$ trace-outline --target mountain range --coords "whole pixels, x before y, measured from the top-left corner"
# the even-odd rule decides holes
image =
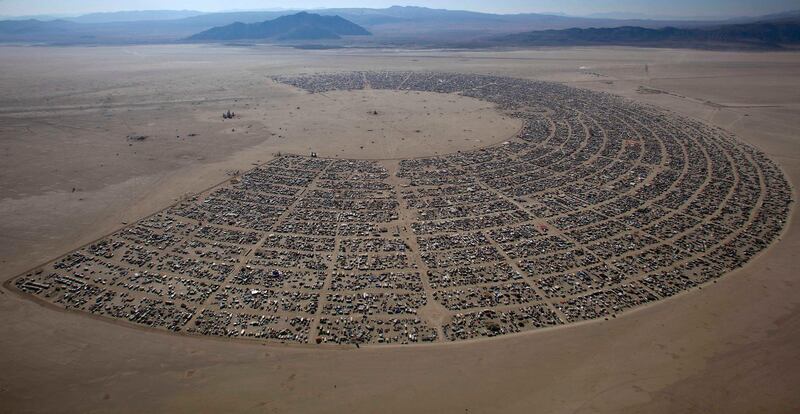
[[[531,13],[517,14],[498,14],[404,6],[394,6],[380,9],[362,8],[346,8],[315,10],[313,14],[338,17],[359,26],[373,36],[354,37],[326,29],[302,28],[293,33],[286,31],[275,34],[264,28],[265,22],[296,14],[301,10],[248,11],[216,13],[203,13],[189,10],[179,11],[140,11],[92,14],[83,16],[44,21],[35,19],[0,21],[0,43],[75,44],[127,44],[172,43],[186,41],[212,41],[254,36],[260,29],[267,30],[268,37],[258,34],[257,38],[275,42],[285,41],[321,40],[336,46],[397,46],[422,47],[455,46],[466,47],[536,44],[530,37],[524,41],[522,33],[551,30],[574,29],[596,29],[630,27],[659,30],[670,27],[678,29],[704,29],[732,24],[800,21],[800,12],[796,11],[767,16],[719,21],[670,21],[664,20],[593,18]],[[581,41],[582,34],[573,34],[574,39]]]
[[[564,46],[587,45],[618,45],[672,47],[694,47],[778,49],[788,46],[800,45],[800,22],[792,21],[741,24],[733,24],[691,29],[670,27],[659,29],[626,26],[613,28],[599,28],[533,31],[496,37],[492,39],[496,44],[506,46]]]
[[[106,23],[125,22],[148,21],[175,20],[198,16],[206,14],[202,12],[189,10],[142,10],[138,11],[130,11],[110,12],[92,13],[75,17],[61,19],[77,23]]]

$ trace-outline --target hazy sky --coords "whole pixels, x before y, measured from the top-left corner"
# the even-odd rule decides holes
[[[102,11],[137,10],[187,9],[205,11],[214,11],[239,9],[362,7],[380,8],[396,5],[412,5],[441,8],[505,13],[528,12],[558,12],[575,15],[609,12],[637,13],[658,16],[712,17],[729,16],[758,15],[800,8],[800,0],[419,0],[410,2],[399,0],[309,0],[290,1],[284,0],[0,0],[0,15],[67,14],[77,14]]]

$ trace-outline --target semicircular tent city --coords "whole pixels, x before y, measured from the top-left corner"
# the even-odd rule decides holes
[[[211,190],[162,211],[15,279],[16,288],[60,307],[150,327],[191,334],[304,343],[394,343],[445,342],[500,335],[607,317],[701,286],[743,265],[780,235],[791,204],[791,191],[780,169],[755,148],[738,141],[723,130],[613,96],[550,83],[483,75],[406,72],[354,72],[280,77],[273,79],[314,93],[365,88],[459,94],[495,103],[501,111],[524,121],[519,135],[500,145],[445,155],[403,160],[346,160],[284,154]]]

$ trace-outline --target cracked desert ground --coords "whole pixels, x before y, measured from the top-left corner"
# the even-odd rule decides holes
[[[499,144],[518,133],[519,122],[496,111],[492,104],[469,98],[422,92],[355,91],[308,94],[271,80],[272,76],[351,71],[430,71],[486,74],[553,82],[619,95],[720,127],[762,151],[782,168],[797,200],[796,186],[800,179],[800,53],[751,53],[625,48],[579,48],[514,51],[300,50],[274,47],[178,46],[116,47],[0,47],[0,279],[1,283],[232,177],[283,153],[347,159],[399,159],[451,153]],[[800,299],[797,267],[800,240],[795,203],[780,238],[748,263],[711,284],[610,318],[486,339],[413,345],[349,346],[294,345],[178,335],[63,311],[31,300],[5,284],[0,292],[0,412],[242,412],[643,413],[788,413],[800,411]],[[230,108],[240,117],[224,122],[220,114]],[[143,142],[126,138],[147,135]]]

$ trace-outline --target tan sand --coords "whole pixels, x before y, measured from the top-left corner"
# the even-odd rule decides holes
[[[3,161],[0,179],[0,281],[18,273],[220,181],[281,151],[372,158],[394,158],[449,152],[500,142],[519,127],[483,103],[469,99],[369,91],[351,93],[359,98],[309,96],[268,81],[271,75],[336,70],[432,70],[477,72],[566,82],[572,85],[616,93],[722,126],[763,150],[780,164],[795,187],[800,180],[800,53],[735,53],[617,48],[495,52],[297,51],[281,48],[230,48],[195,46],[154,46],[121,48],[0,48],[0,146]],[[470,412],[665,412],[797,412],[800,408],[800,297],[794,292],[800,235],[796,211],[781,240],[742,269],[709,286],[634,311],[617,318],[489,340],[426,346],[323,349],[255,344],[186,337],[145,331],[45,308],[5,290],[0,293],[0,412]],[[229,108],[242,114],[242,119],[222,122],[221,111]],[[125,139],[131,133],[150,136],[140,143]],[[638,93],[642,85],[665,93]],[[375,108],[380,115],[360,114]],[[411,142],[397,146],[399,136]]]

